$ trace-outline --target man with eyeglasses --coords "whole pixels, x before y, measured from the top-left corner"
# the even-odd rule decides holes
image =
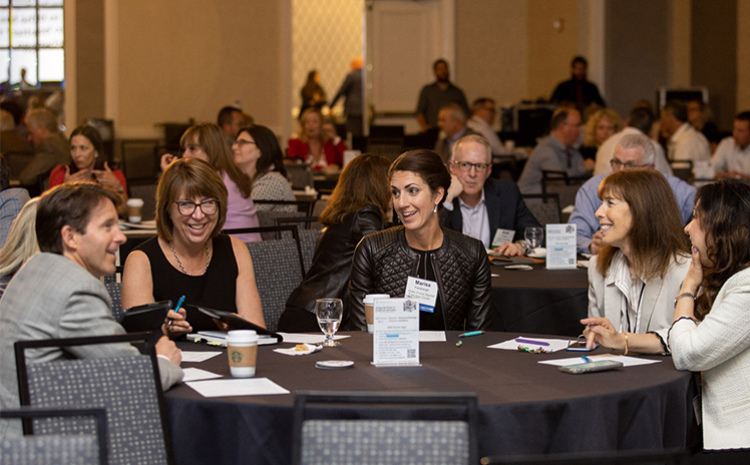
[[[609,173],[596,175],[586,182],[579,190],[576,196],[575,207],[568,222],[577,225],[577,247],[579,253],[597,254],[601,246],[601,233],[598,219],[594,216],[596,211],[602,203],[598,196],[598,189],[601,182]],[[614,155],[610,162],[613,172],[632,169],[655,169],[654,161],[656,154],[651,139],[642,134],[629,134],[623,136],[615,148]],[[673,176],[664,175],[674,194],[685,225],[691,220],[696,188]]]
[[[579,177],[594,169],[594,161],[590,159],[585,160],[575,146],[578,143],[581,129],[581,117],[579,112],[573,108],[560,107],[554,112],[550,122],[551,131],[549,136],[541,140],[530,156],[518,181],[518,187],[523,194],[537,194],[542,193],[542,185],[543,171],[565,171],[569,177]]]
[[[521,241],[526,227],[539,227],[540,224],[526,206],[516,185],[511,182],[490,178],[491,168],[491,149],[489,144],[482,136],[474,134],[462,137],[454,145],[449,167],[453,177],[441,214],[441,225],[480,240],[487,249],[493,244],[499,244],[499,252],[510,256],[523,255],[527,250]]]

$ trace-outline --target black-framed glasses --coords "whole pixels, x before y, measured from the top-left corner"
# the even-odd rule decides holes
[[[183,216],[191,216],[195,211],[199,207],[203,214],[209,216],[214,214],[218,211],[219,201],[215,199],[206,199],[199,203],[195,203],[187,200],[182,200],[174,201],[177,205],[179,213]]]
[[[619,169],[621,166],[625,169],[630,169],[643,168],[649,165],[640,165],[630,162],[623,162],[617,158],[613,158],[610,160],[610,164],[613,169]]]
[[[461,171],[468,172],[470,171],[472,167],[476,169],[477,172],[482,172],[486,171],[490,164],[484,163],[475,163],[465,162],[453,161],[452,163],[458,166]]]

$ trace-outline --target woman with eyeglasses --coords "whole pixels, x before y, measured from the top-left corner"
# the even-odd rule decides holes
[[[250,178],[238,167],[234,160],[232,151],[225,140],[222,130],[217,125],[210,123],[202,123],[189,127],[180,139],[182,158],[198,158],[208,162],[217,170],[228,191],[228,199],[225,229],[232,229],[253,228],[259,226],[257,211],[251,196],[252,185]],[[233,234],[244,242],[261,241],[261,236],[257,233]],[[166,169],[167,165],[175,159],[171,154],[164,154],[161,162],[162,170]]]
[[[290,185],[284,165],[282,152],[275,134],[268,127],[257,125],[240,130],[232,147],[235,164],[250,178],[252,185],[251,197],[254,201],[261,200],[274,200],[295,201],[296,198]],[[293,205],[282,205],[261,204],[256,205],[258,212],[263,210],[286,212],[294,212],[298,209]]]
[[[156,220],[158,237],[145,242],[128,255],[124,269],[122,283],[122,306],[126,308],[168,299],[176,303],[184,294],[186,303],[235,313],[260,326],[265,325],[252,262],[248,249],[240,239],[220,234],[226,219],[228,193],[222,179],[213,167],[203,160],[183,158],[173,161],[162,175],[157,188]],[[216,329],[216,327],[194,327],[187,321],[185,312],[182,308],[178,313],[169,311],[162,329],[166,335],[173,338],[192,331]]]

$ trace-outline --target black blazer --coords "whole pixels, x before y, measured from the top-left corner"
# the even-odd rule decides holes
[[[492,178],[488,178],[484,185],[485,204],[487,209],[490,229],[490,242],[492,241],[498,228],[516,231],[514,241],[518,241],[524,238],[525,227],[542,227],[538,221],[528,209],[516,184],[509,181],[499,180]],[[441,210],[441,224],[446,227],[462,233],[463,221],[458,197],[453,202],[453,212],[446,209]]]

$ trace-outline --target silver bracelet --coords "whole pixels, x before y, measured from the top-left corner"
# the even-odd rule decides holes
[[[677,296],[674,300],[674,306],[676,307],[677,304],[680,299],[687,297],[691,298],[694,302],[696,300],[696,296],[694,294],[687,292],[686,292]]]

